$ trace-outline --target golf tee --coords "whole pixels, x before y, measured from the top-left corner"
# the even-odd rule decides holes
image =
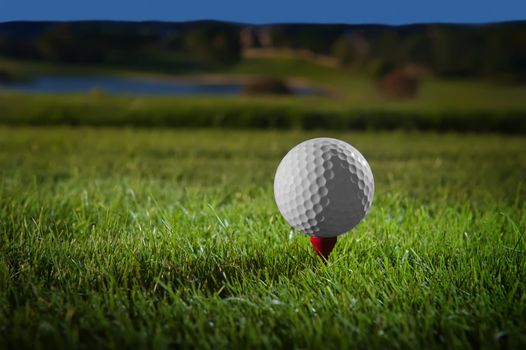
[[[326,261],[328,260],[329,256],[333,249],[337,241],[337,237],[319,237],[311,236],[310,241],[314,249],[315,255],[322,257]]]

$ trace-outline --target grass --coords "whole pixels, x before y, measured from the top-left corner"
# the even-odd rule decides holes
[[[0,91],[0,125],[70,125],[103,126],[179,127],[214,127],[252,129],[270,128],[274,129],[381,130],[402,130],[469,131],[511,133],[526,133],[526,87],[497,85],[475,80],[443,80],[431,78],[423,79],[417,98],[405,100],[394,100],[383,97],[371,79],[357,72],[320,66],[311,62],[291,59],[256,59],[242,61],[238,64],[220,72],[224,76],[242,76],[247,77],[264,75],[301,80],[330,89],[335,95],[331,97],[250,97],[242,96],[220,97],[176,97],[112,96],[98,90],[82,95],[32,95]],[[10,61],[0,59],[0,68],[20,76],[44,74],[111,74],[152,78],[169,76],[145,71],[139,72],[108,67],[78,66],[73,65],[61,67],[48,63]]]
[[[81,128],[0,128],[0,348],[142,347],[220,348],[523,348],[526,344],[526,278],[525,241],[526,139],[515,137],[422,133],[323,133],[352,142],[368,158],[375,176],[376,192],[371,214],[354,230],[340,239],[327,266],[313,257],[306,237],[289,229],[273,203],[272,177],[281,156],[298,141],[321,135],[317,132],[99,129]]]
[[[288,58],[269,58],[245,59],[229,67],[221,67],[200,71],[191,70],[178,72],[167,70],[156,70],[146,66],[133,69],[120,66],[73,64],[59,64],[50,62],[14,60],[0,57],[0,69],[21,77],[27,77],[42,75],[113,75],[158,78],[176,77],[200,74],[218,74],[225,76],[259,77],[260,76],[287,79],[297,79],[316,85],[326,86],[335,92],[339,98],[330,100],[326,104],[336,104],[345,106],[366,108],[372,106],[400,109],[434,109],[438,108],[467,110],[494,109],[516,109],[525,111],[526,85],[515,85],[497,84],[478,79],[442,79],[430,77],[423,79],[421,91],[416,99],[400,100],[385,99],[379,93],[374,81],[363,72],[355,69],[326,67],[307,60]],[[171,59],[177,61],[176,57]]]
[[[348,102],[318,97],[298,97],[294,98],[280,97],[191,97],[152,97],[110,96],[96,91],[85,95],[32,95],[9,93],[0,93],[0,125],[49,125],[104,126],[179,127],[195,128],[212,127],[247,129],[273,129],[380,130],[476,131],[526,134],[526,111],[517,107],[472,108],[462,105],[457,108],[437,107],[432,104],[421,108],[402,104],[394,106],[371,103],[369,107],[363,103],[350,106]]]

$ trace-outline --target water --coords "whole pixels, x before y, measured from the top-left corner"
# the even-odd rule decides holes
[[[222,83],[218,84],[185,82],[135,78],[100,76],[73,76],[47,75],[35,77],[33,80],[6,84],[0,83],[0,90],[8,90],[31,93],[87,93],[99,89],[105,92],[112,94],[153,95],[237,95],[241,93],[244,86],[240,83]],[[313,90],[306,88],[294,89],[294,93],[300,95],[306,95],[313,94]]]

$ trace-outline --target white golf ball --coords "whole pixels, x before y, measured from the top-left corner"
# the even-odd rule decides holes
[[[349,144],[343,141],[331,138],[316,138],[300,143],[288,152],[280,163],[275,174],[274,185],[275,200],[282,215],[291,226],[311,236],[324,237],[333,237],[347,232],[357,225],[368,213],[373,199],[374,191],[374,179],[369,164],[360,152]]]

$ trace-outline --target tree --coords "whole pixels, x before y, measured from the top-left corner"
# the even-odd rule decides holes
[[[362,36],[358,34],[354,34],[352,35],[344,35],[337,39],[332,46],[332,50],[333,56],[337,58],[341,65],[361,65],[367,62],[369,58],[370,52],[370,48],[369,44],[366,39]]]
[[[40,35],[36,43],[37,48],[41,56],[46,59],[61,61],[75,61],[77,56],[75,37],[68,24],[56,24],[49,30]]]
[[[184,35],[184,49],[196,60],[201,63],[208,64],[229,64],[239,60],[241,51],[240,40],[238,33],[234,31],[226,29],[215,30],[212,28],[203,27],[194,29]]]

